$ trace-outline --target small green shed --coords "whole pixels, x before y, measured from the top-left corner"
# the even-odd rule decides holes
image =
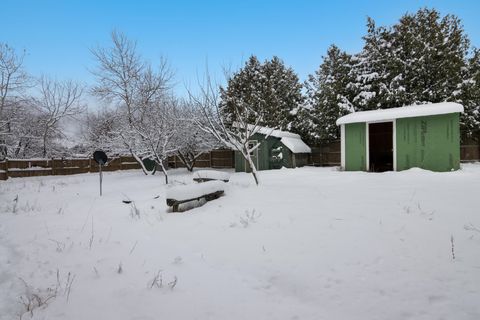
[[[460,113],[463,113],[463,106],[456,103],[440,103],[410,106],[395,108],[351,113],[338,119],[336,124],[341,126],[341,168],[348,171],[371,171],[375,172],[392,171],[398,171],[416,167],[440,172],[460,169],[460,133],[459,129]]]
[[[259,143],[261,144],[251,155],[256,166],[257,170],[262,170],[279,169],[283,167],[289,168],[302,167],[308,163],[309,153],[311,153],[310,147],[304,143],[299,135],[289,132],[277,130],[265,127],[260,127],[258,131],[252,137],[250,144],[255,145]],[[240,152],[235,151],[235,172],[250,172],[250,167]]]

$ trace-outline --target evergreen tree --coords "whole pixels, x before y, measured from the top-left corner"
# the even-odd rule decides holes
[[[362,51],[353,57],[354,67],[352,74],[355,78],[355,83],[353,86],[356,92],[353,102],[358,110],[369,110],[383,108],[394,107],[392,94],[390,84],[393,78],[391,71],[391,63],[393,54],[392,49],[392,35],[389,29],[385,27],[377,27],[373,19],[368,18],[367,23],[367,35],[363,37],[365,43]]]
[[[287,68],[281,59],[275,56],[269,61],[265,61],[262,74],[266,77],[267,86],[264,93],[266,106],[264,114],[264,122],[266,126],[273,127],[277,127],[283,130],[291,130],[293,125],[295,109],[302,103],[303,97],[301,92],[302,86],[297,75],[292,68]]]
[[[305,84],[307,92],[307,107],[310,111],[311,118],[309,140],[315,142],[333,140],[340,138],[339,129],[335,122],[340,117],[351,112],[355,112],[352,102],[353,97],[352,84],[354,80],[352,74],[352,60],[351,56],[340,50],[337,46],[333,45],[328,48],[327,54],[323,59],[323,63],[314,75],[309,75],[309,79]]]
[[[368,18],[367,25],[367,35],[363,38],[365,42],[362,52],[355,56],[355,66],[357,95],[353,101],[358,109],[365,110],[396,107],[421,103],[432,103],[452,100],[454,92],[462,81],[462,70],[466,65],[466,56],[469,46],[469,41],[458,18],[452,15],[447,15],[442,18],[439,12],[434,9],[421,9],[414,14],[406,14],[402,16],[398,23],[389,28],[382,26],[378,28],[372,18]]]
[[[464,112],[461,116],[461,121],[463,137],[461,138],[474,138],[478,140],[480,139],[480,50],[474,48],[472,57],[468,61],[467,67],[463,69],[462,78],[464,79],[457,89],[454,93],[457,102],[462,104],[464,107]]]
[[[251,117],[262,117],[262,125],[276,128],[284,130],[291,130],[294,119],[294,111],[301,103],[303,98],[301,92],[302,86],[296,74],[291,68],[287,68],[278,57],[274,57],[270,60],[261,64],[255,56],[251,56],[245,66],[228,79],[227,88],[220,88],[220,109],[224,118],[228,122],[234,122],[236,117],[234,110],[248,107],[253,109],[257,113]],[[249,119],[253,124],[256,119]]]
[[[458,18],[452,15],[447,15],[442,18],[439,12],[434,9],[421,9],[414,14],[405,14],[391,30],[393,41],[394,54],[390,72],[395,76],[391,84],[398,106],[420,103],[451,101],[454,93],[462,82],[462,71],[466,65],[466,57],[469,46],[469,41]]]
[[[464,31],[459,18],[453,15],[442,16],[434,9],[424,8],[413,14],[406,14],[392,27],[377,27],[370,17],[367,22],[367,34],[363,38],[365,42],[363,50],[352,57],[354,82],[352,86],[356,91],[353,103],[357,110],[367,110],[397,107],[415,104],[454,101],[462,103],[465,107],[465,112],[462,116],[462,130],[469,136],[479,125],[477,85],[475,78],[478,73],[478,50],[471,59],[467,59],[470,42]]]
[[[256,109],[263,104],[260,97],[258,96],[261,76],[261,64],[258,60],[257,57],[252,55],[246,63],[244,67],[230,77],[228,80],[226,88],[220,87],[220,109],[225,122],[230,123],[234,122],[236,118],[235,111],[236,110],[235,106],[248,106]],[[251,119],[252,123],[255,119]]]

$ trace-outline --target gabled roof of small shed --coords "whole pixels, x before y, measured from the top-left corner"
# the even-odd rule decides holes
[[[311,153],[311,148],[301,139],[300,135],[286,131],[283,131],[271,128],[259,126],[256,126],[255,129],[255,133],[256,133],[271,137],[279,138],[282,144],[284,144],[288,149],[294,153]],[[253,129],[254,127],[250,127]]]
[[[277,129],[270,128],[268,127],[258,126],[254,129],[256,129],[255,133],[258,133],[263,135],[270,136],[278,138],[288,137],[292,138],[301,139],[300,135],[286,131],[282,131]]]
[[[369,122],[393,120],[393,119],[426,116],[455,113],[463,113],[464,109],[463,106],[457,103],[449,102],[442,102],[444,103],[425,104],[408,106],[396,108],[384,109],[367,111],[355,112],[342,117],[337,120],[335,124],[339,125],[353,123]]]
[[[299,138],[286,137],[282,137],[280,141],[283,144],[290,150],[294,153],[311,153],[311,148],[307,145]]]

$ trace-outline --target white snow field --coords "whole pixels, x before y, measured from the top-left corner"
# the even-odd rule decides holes
[[[200,207],[180,213],[171,213],[165,203],[165,188],[163,175],[145,176],[138,171],[104,173],[103,197],[98,196],[98,174],[11,179],[0,183],[0,319],[69,319],[133,320],[166,319],[390,319],[480,319],[480,164],[470,164],[456,172],[436,173],[416,169],[387,173],[341,172],[334,168],[302,168],[260,172],[262,185],[256,187],[250,174],[233,173],[223,196]],[[173,183],[192,183],[192,174],[182,170],[170,171]]]

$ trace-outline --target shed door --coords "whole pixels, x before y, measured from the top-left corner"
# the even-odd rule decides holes
[[[354,123],[350,124],[345,124],[345,170],[350,171],[363,171],[367,169],[366,166],[366,123]]]
[[[370,123],[368,128],[369,138],[369,170],[375,172],[393,171],[393,122],[383,122],[381,123]]]

